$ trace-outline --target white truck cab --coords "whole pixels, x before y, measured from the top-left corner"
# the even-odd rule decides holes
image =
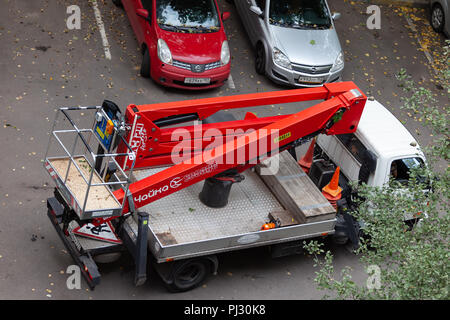
[[[320,190],[330,181],[337,165],[340,167],[339,185],[343,188],[342,197],[345,201],[344,207],[348,204],[347,200],[351,198],[352,191],[348,182],[364,182],[371,187],[381,187],[390,181],[391,177],[403,184],[409,182],[409,169],[422,165],[426,163],[425,157],[417,142],[400,121],[380,103],[376,101],[367,100],[366,104],[356,131],[351,134],[329,136],[321,134],[317,138],[314,153],[314,160],[308,175]],[[337,221],[335,228],[336,232],[333,237],[337,243],[345,244],[349,238],[356,249],[358,241],[358,234],[364,227],[364,221],[359,222],[338,210]],[[413,216],[405,216],[404,221],[412,226],[416,220]]]
[[[400,121],[379,102],[368,100],[365,107],[357,129],[355,133],[335,136],[319,135],[316,144],[335,165],[340,166],[341,172],[348,181],[362,180],[370,186],[381,186],[388,182],[391,176],[400,182],[406,182],[409,178],[408,169],[425,163],[425,157],[417,142]]]

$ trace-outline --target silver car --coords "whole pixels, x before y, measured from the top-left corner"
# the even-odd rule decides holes
[[[312,87],[340,80],[344,65],[344,55],[333,22],[340,17],[339,13],[331,14],[329,7],[326,0],[234,0],[235,5],[244,26],[255,50],[255,68],[257,73],[266,75],[276,82],[287,85]]]
[[[449,0],[430,0],[431,10],[431,25],[436,32],[441,32],[445,33],[449,38],[450,34],[450,7]]]

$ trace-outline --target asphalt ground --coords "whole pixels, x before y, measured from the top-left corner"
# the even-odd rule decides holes
[[[280,90],[287,90],[254,72],[253,52],[234,7],[223,0],[219,2],[223,11],[231,11],[231,17],[225,23],[232,55],[231,80],[221,88],[200,92],[183,91],[165,88],[139,76],[141,53],[124,12],[106,0],[97,2],[108,45],[106,51],[91,1],[0,0],[0,147],[0,299],[258,299],[320,299],[325,293],[317,290],[314,282],[315,270],[312,258],[302,254],[273,260],[265,247],[220,255],[219,272],[204,285],[192,291],[175,295],[168,293],[159,279],[152,273],[147,284],[141,287],[133,286],[133,266],[126,256],[111,265],[101,266],[102,284],[91,292],[83,281],[81,289],[68,290],[66,283],[68,278],[67,267],[73,263],[46,216],[46,198],[52,196],[53,184],[42,164],[55,111],[59,106],[98,105],[105,99],[113,100],[124,110],[128,104],[139,104]],[[435,71],[442,67],[435,62],[441,53],[445,38],[433,33],[427,22],[427,10],[381,6],[381,30],[367,30],[366,4],[349,1],[329,0],[332,10],[342,13],[342,18],[335,23],[346,58],[343,80],[352,80],[368,95],[378,100],[390,109],[407,127],[423,146],[432,141],[429,132],[419,119],[401,109],[403,92],[394,75],[404,67],[420,85],[431,89],[443,106],[449,105],[437,81]],[[355,281],[363,284],[368,277],[355,255],[341,247],[330,245],[336,271],[348,265],[352,268]],[[258,111],[262,115],[292,113],[309,106],[305,104],[268,106]],[[81,30],[69,30],[66,25],[67,7],[76,4],[81,10]],[[235,114],[241,116],[245,110]]]

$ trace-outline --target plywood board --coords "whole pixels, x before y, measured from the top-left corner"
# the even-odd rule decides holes
[[[281,228],[282,227],[298,224],[300,223],[296,217],[289,211],[285,210],[281,210],[277,211],[271,212],[269,214],[269,218],[271,221],[275,221],[279,223]]]
[[[279,156],[279,166],[268,166],[266,162],[262,162],[256,169],[262,179],[284,207],[287,211],[291,212],[298,221],[305,223],[328,220],[334,218],[336,214],[335,210],[308,176],[288,152],[284,151]],[[260,171],[263,166],[265,171]]]
[[[109,191],[107,186],[90,186],[88,199],[85,210],[86,211],[90,211],[119,208],[121,206]],[[78,202],[81,209],[85,200],[87,188],[88,186],[78,170],[73,163],[71,163],[69,172],[66,183],[66,186],[71,192]],[[49,161],[62,181],[65,179],[70,159],[67,158],[63,159],[53,159]],[[76,157],[74,159],[88,181],[92,168],[87,160],[83,157]],[[92,180],[92,184],[102,183],[101,179],[95,171]]]

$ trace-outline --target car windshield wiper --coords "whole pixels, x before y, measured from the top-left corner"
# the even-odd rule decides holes
[[[217,31],[217,28],[215,27],[205,27],[201,25],[197,26],[186,26],[181,28],[190,29],[194,29],[198,31],[207,32]]]
[[[290,25],[290,27],[300,29],[328,29],[332,26],[330,25],[309,24],[300,24],[302,25],[297,24],[295,25]]]
[[[320,24],[314,25],[317,27],[315,28],[322,29],[327,29],[331,28],[331,24]]]
[[[177,26],[172,25],[168,24],[159,24],[160,26],[161,27],[166,30],[173,31],[180,31],[180,28]]]
[[[297,25],[292,24],[290,25],[289,26],[289,27],[297,29],[303,29],[301,30],[310,29],[314,29],[311,26],[307,25],[301,25],[295,24]]]
[[[182,28],[185,30],[190,30],[195,29],[193,30],[204,32],[208,30],[208,29],[201,26],[186,26]]]
[[[274,25],[285,27],[290,27],[291,25],[287,23],[285,23],[278,21],[274,20],[270,18],[269,22]]]

